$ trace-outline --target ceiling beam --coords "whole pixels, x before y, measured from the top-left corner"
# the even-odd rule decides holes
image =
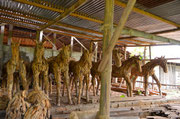
[[[124,28],[122,32],[122,34],[127,35],[139,37],[143,38],[148,39],[159,41],[173,44],[180,44],[180,41],[169,38],[164,37],[155,35],[141,31],[133,29],[128,28]]]
[[[68,36],[74,36],[78,38],[81,38],[91,40],[95,40],[95,38],[91,38],[94,36],[90,37],[87,37],[86,35],[78,33],[77,35],[76,33],[66,30],[66,34],[64,31],[60,31],[63,29],[59,29],[49,28],[52,30],[47,30],[45,31],[52,32],[52,31],[55,32],[56,30],[56,33]],[[13,19],[13,21],[17,22],[18,23],[22,23],[30,25],[34,25],[34,27],[27,26],[23,25],[20,25],[13,23],[10,24],[15,24],[17,26],[26,27],[24,28],[34,29],[35,26],[39,26],[36,24],[34,24],[26,22],[21,20]],[[8,20],[12,20],[12,19],[6,18],[0,18],[1,19]],[[5,22],[8,23],[7,21]]]
[[[53,21],[49,21],[46,25],[42,25],[40,28],[40,31],[45,29],[58,22],[63,19],[69,15],[77,9],[84,4],[86,4],[84,3],[88,0],[78,0],[76,3],[69,8],[64,11],[61,15],[54,20]]]
[[[50,10],[58,12],[58,11],[60,12],[64,12],[59,10],[61,9],[55,9],[57,8],[50,9],[53,7],[48,7],[44,5],[38,4],[34,2],[32,2],[25,0],[12,0],[15,1],[20,2],[25,4],[34,5],[34,6],[46,9],[48,8]],[[71,14],[77,14],[76,18],[77,17],[78,17],[82,19],[84,19],[92,21],[99,23],[103,23],[103,22],[102,20],[98,20],[94,18],[89,17],[81,15],[79,16],[79,14],[75,13],[71,13],[70,15],[74,16]],[[169,42],[169,39],[168,41],[167,38],[164,37],[162,39],[162,37],[159,39],[158,35],[156,38],[155,35],[152,37],[148,37],[148,39],[160,41]],[[130,31],[130,28],[125,27],[127,28],[125,30],[124,29],[122,34],[125,35],[131,34],[130,32],[126,32],[128,28],[128,31]],[[170,39],[171,43],[180,43],[180,41],[174,40],[175,39]],[[140,33],[141,32],[143,33],[141,34],[145,34],[145,32],[140,31],[136,30],[136,31]],[[140,36],[144,38],[143,36],[145,35],[142,35]],[[115,2],[117,5],[117,0]],[[164,40],[163,39],[164,38],[165,39],[167,40]],[[148,35],[150,34],[148,33],[147,33]],[[134,35],[135,37],[135,34]]]
[[[156,15],[152,14],[148,12],[146,12],[138,8],[133,8],[133,11],[137,13],[142,14],[142,15],[150,17],[161,21],[172,25],[178,27],[180,27],[180,24],[178,24],[174,22],[167,20]],[[61,13],[65,11],[57,8],[54,8],[49,6],[43,5],[38,3],[25,0],[12,0],[14,1],[26,4],[31,5],[45,9],[46,9],[57,12]],[[83,19],[84,19],[95,22],[100,23],[100,24],[104,22],[100,20],[94,18],[88,17],[85,15],[81,15],[81,13],[75,12],[73,13],[72,13],[69,15],[76,17]],[[115,0],[115,5],[121,6],[122,7],[126,7],[126,4],[119,1],[120,0]]]
[[[30,14],[29,15],[31,16],[23,15],[23,13],[18,14],[14,12],[9,12],[13,10],[5,11],[0,9],[0,12],[6,14],[15,16],[19,17],[23,17],[31,20],[34,20],[47,23],[48,21],[48,20],[44,18],[45,19],[36,18],[38,17]],[[63,27],[65,27],[80,31],[87,32],[95,34],[102,35],[102,33],[100,32],[85,28],[80,27],[67,24],[58,22],[58,23],[55,24],[55,25]]]
[[[144,41],[137,40],[133,39],[124,39],[124,40],[136,42],[139,44],[139,43],[146,44],[155,44],[155,43]],[[121,40],[120,38],[119,40]]]
[[[33,2],[26,0],[14,0],[12,1],[19,2],[25,4],[31,5],[37,7],[49,10],[56,12],[62,13],[65,11],[62,9],[54,8],[50,6],[48,6],[34,2]],[[92,18],[85,16],[87,15],[81,15],[81,13],[75,12],[73,13],[72,13],[69,15],[76,17],[83,19],[84,19],[95,22],[99,23],[103,23],[103,21],[95,19],[96,18]]]
[[[160,21],[164,22],[168,24],[170,24],[177,27],[180,27],[180,24],[178,24],[172,21],[162,18],[158,16],[145,11],[135,7],[134,6],[133,11],[142,15],[150,17],[154,19],[156,19]],[[118,0],[115,0],[115,4],[122,7],[126,7],[127,4],[123,3]]]

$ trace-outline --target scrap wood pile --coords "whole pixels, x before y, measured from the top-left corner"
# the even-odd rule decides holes
[[[8,106],[6,110],[6,119],[22,119],[24,116],[27,110],[30,106],[30,104],[25,100],[26,96],[26,92],[25,91],[21,91],[21,92],[16,93],[13,98],[9,101]]]
[[[50,104],[48,96],[42,91],[33,91],[29,93],[29,94],[27,98],[29,103],[30,102],[32,104],[30,108],[27,111],[25,115],[25,119],[49,119],[50,117],[50,110],[51,104]]]
[[[27,96],[25,91],[21,91],[21,92],[16,93],[10,101],[9,100],[8,106],[6,110],[6,119],[49,119],[50,117],[50,110],[51,104],[50,104],[48,96],[42,91],[34,91],[30,92],[28,96]]]
[[[0,110],[5,110],[7,107],[9,100],[8,96],[6,95],[2,95],[0,98]]]

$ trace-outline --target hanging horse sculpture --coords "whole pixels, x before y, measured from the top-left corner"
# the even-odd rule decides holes
[[[11,59],[5,64],[5,69],[2,70],[6,71],[7,77],[7,85],[8,95],[9,99],[12,99],[12,91],[14,82],[14,78],[13,74],[16,72],[19,72],[19,76],[21,77],[22,81],[23,88],[24,90],[28,90],[26,76],[26,67],[23,60],[20,57],[19,46],[21,41],[17,42],[12,41],[11,45],[12,55]]]
[[[39,76],[42,74],[45,85],[45,92],[48,96],[49,87],[48,74],[49,66],[47,61],[44,57],[44,48],[43,44],[45,41],[45,40],[41,42],[37,40],[36,39],[36,44],[34,54],[34,58],[32,62],[32,66],[33,78],[33,88],[34,90],[38,90],[40,89],[39,84]]]
[[[140,73],[142,71],[141,66],[141,61],[139,57],[140,56],[134,56],[130,58],[123,62],[121,66],[119,67],[118,67],[114,65],[113,64],[112,71],[112,77],[123,78],[124,78],[125,82],[126,80],[127,87],[127,91],[128,91],[127,95],[131,97],[133,96],[132,90],[131,79],[130,79],[132,67],[133,69],[135,66]]]
[[[70,88],[69,86],[70,86],[69,72],[69,68],[70,52],[70,47],[69,45],[67,46],[63,46],[58,55],[54,57],[52,57],[48,59],[49,67],[49,73],[53,73],[55,77],[57,92],[57,105],[60,106],[60,97],[61,81],[61,74],[63,74],[64,80],[64,86],[65,84],[67,89],[68,95],[69,103],[72,104]]]
[[[167,73],[168,69],[167,68],[167,61],[164,57],[160,57],[162,58],[159,58],[152,60],[149,62],[142,66],[142,72],[139,72],[136,67],[132,69],[132,71],[131,80],[133,77],[133,89],[135,86],[136,80],[138,76],[144,77],[145,85],[144,84],[145,91],[145,95],[147,95],[148,81],[148,77],[151,76],[156,82],[157,83],[160,95],[162,95],[161,89],[161,85],[156,75],[155,74],[154,68],[159,65],[161,67],[162,67],[164,72]]]
[[[82,88],[83,80],[87,81],[86,82],[86,99],[88,103],[89,99],[89,95],[88,93],[89,85],[89,80],[90,70],[92,66],[92,55],[91,51],[85,50],[83,50],[83,53],[79,61],[70,61],[69,67],[70,75],[71,73],[74,78],[75,79],[71,80],[76,86],[76,92],[77,90],[77,84],[79,80],[79,88],[78,99],[78,103],[79,105],[81,100]]]

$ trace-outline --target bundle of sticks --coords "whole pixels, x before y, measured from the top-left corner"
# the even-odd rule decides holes
[[[6,119],[22,119],[24,116],[27,110],[30,106],[30,105],[25,99],[27,95],[26,96],[26,91],[21,91],[17,93],[16,93],[11,100],[10,100],[6,109]]]

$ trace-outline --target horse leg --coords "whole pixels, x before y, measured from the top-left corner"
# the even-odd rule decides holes
[[[137,77],[136,75],[133,79],[133,90],[135,90],[135,86],[137,78]]]
[[[92,81],[93,91],[93,95],[96,96],[95,89],[95,76],[92,76],[92,80],[90,81]]]
[[[60,71],[57,70],[59,69],[54,69],[54,73],[56,84],[57,96],[56,100],[57,106],[60,106],[60,94],[61,82]]]
[[[64,78],[63,85],[63,91],[62,96],[65,96],[65,89],[66,87],[65,80]]]
[[[67,89],[67,92],[68,96],[69,104],[72,104],[71,92],[70,85],[70,80],[68,71],[67,69],[64,73],[64,79],[65,77],[64,84],[63,83],[64,87],[68,88]]]
[[[156,82],[157,86],[158,85],[160,97],[162,95],[161,88],[161,84],[158,79],[156,75],[154,74],[153,73],[152,77]]]
[[[45,87],[45,92],[49,96],[49,79],[48,79],[48,69],[46,69],[46,71],[43,72],[43,77],[42,80],[43,80],[42,85],[43,87],[42,88],[44,88]],[[44,83],[43,83],[44,82]],[[44,85],[44,86],[43,85]]]
[[[149,95],[148,94],[148,75],[146,75],[145,74],[144,79],[145,87],[144,85],[145,91],[145,96]]]
[[[23,65],[22,61],[20,65],[20,70],[19,74],[22,80],[23,89],[27,91],[28,91],[28,88],[26,76],[26,67],[24,63]]]
[[[130,97],[133,97],[132,85],[131,80],[129,77],[124,77],[125,81],[126,80],[128,86],[127,90],[128,88],[128,93]]]
[[[82,87],[83,80],[83,76],[80,76],[79,79],[79,89],[78,100],[78,104],[80,104],[81,100]]]
[[[89,75],[91,74],[87,73],[89,74],[86,74],[85,78],[86,84],[86,101],[89,102],[89,87],[90,79]]]
[[[49,93],[52,94],[52,77],[50,75],[49,80]]]
[[[13,65],[9,64],[7,64],[7,87],[8,97],[11,101],[12,97],[12,93],[13,85],[13,75],[15,71],[16,66],[15,68]]]
[[[82,94],[81,94],[82,97],[84,95],[84,86],[87,85],[85,80],[84,80],[85,78],[83,79],[83,85],[82,85]],[[84,76],[85,77],[85,76]]]
[[[78,83],[78,79],[79,78],[75,77],[74,81],[73,81],[75,85],[76,95],[78,98],[78,85],[77,87]]]
[[[97,77],[97,84],[96,95],[99,95],[99,88],[101,81],[100,77],[98,75]]]

